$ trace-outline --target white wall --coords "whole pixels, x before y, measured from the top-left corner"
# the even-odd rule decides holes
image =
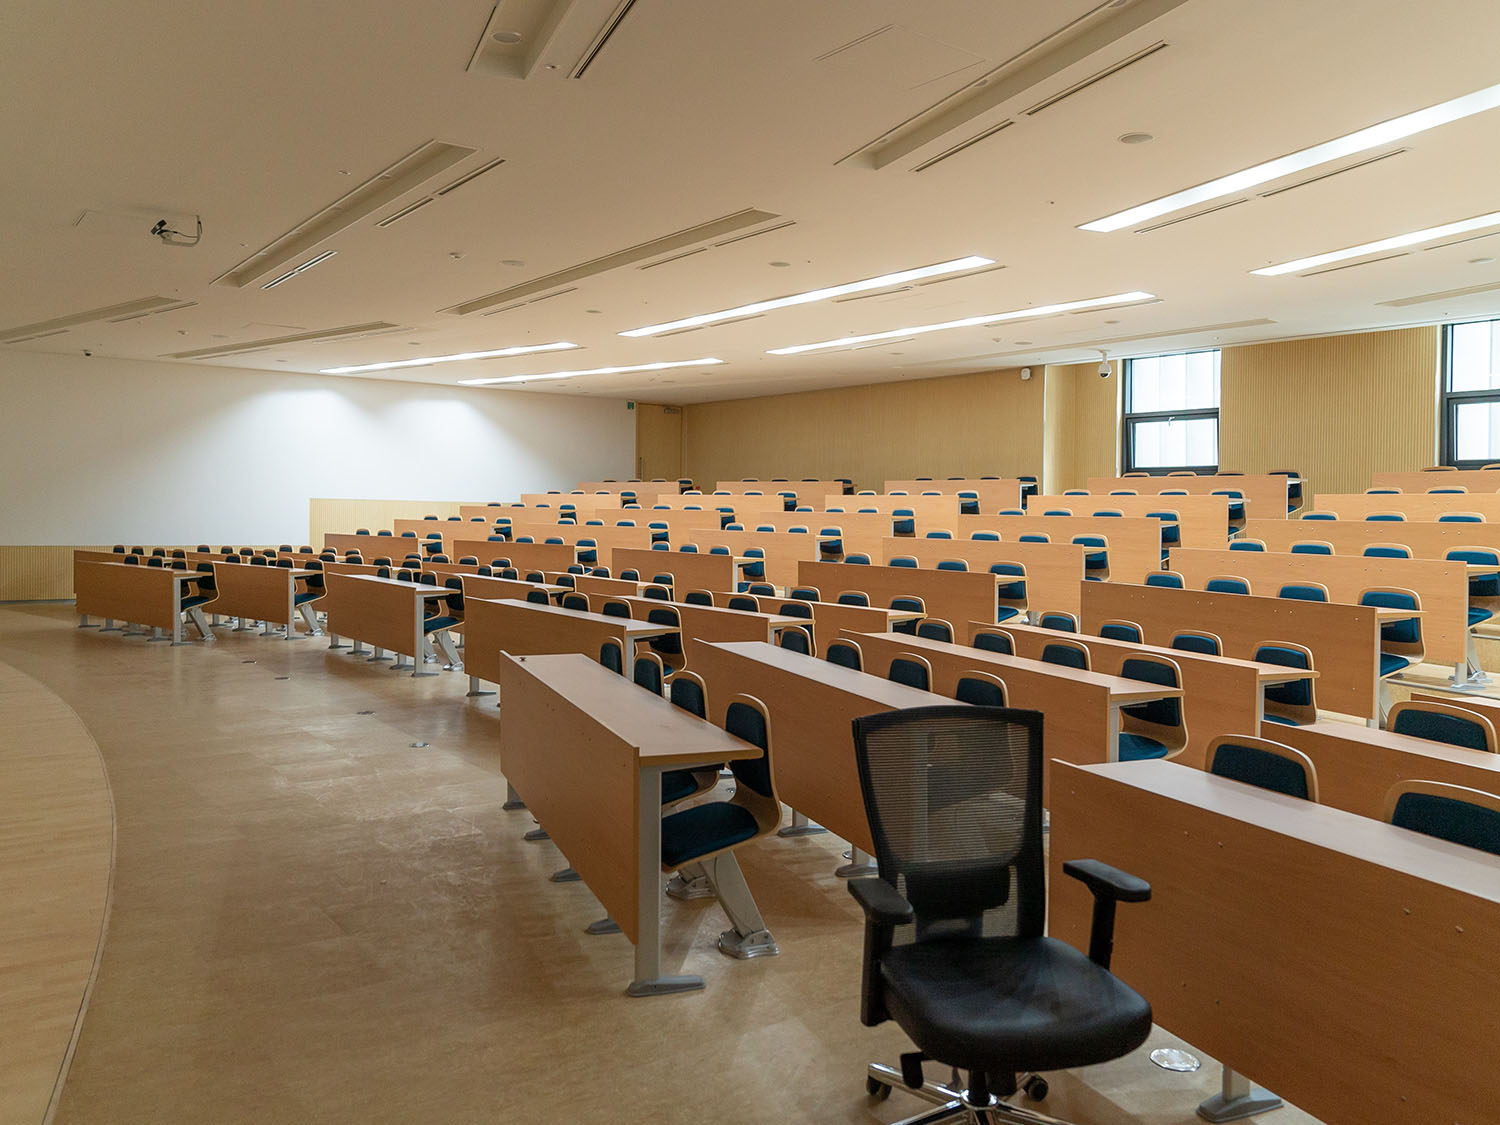
[[[33,544],[306,541],[309,497],[495,500],[604,477],[629,477],[634,463],[634,416],[623,401],[522,392],[433,386],[127,360],[5,351],[0,358],[0,545]]]

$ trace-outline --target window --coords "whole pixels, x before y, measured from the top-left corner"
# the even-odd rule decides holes
[[[1125,470],[1160,474],[1175,470],[1217,471],[1220,391],[1220,350],[1211,350],[1125,360],[1124,367],[1124,400],[1123,441]]]
[[[1477,468],[1489,463],[1500,462],[1500,319],[1449,325],[1444,330],[1444,370],[1442,432],[1442,463],[1467,468]]]

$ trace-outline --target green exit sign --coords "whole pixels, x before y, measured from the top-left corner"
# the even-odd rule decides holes
[[[635,410],[636,404],[634,400],[627,400],[627,409],[632,411]]]

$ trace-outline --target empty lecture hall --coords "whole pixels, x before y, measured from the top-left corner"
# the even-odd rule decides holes
[[[1500,1119],[1500,559],[1500,6],[1475,0],[1051,0],[764,0],[455,0],[449,4],[151,3],[9,1],[1,17],[0,418],[0,1123],[22,1125],[596,1121],[794,1125],[931,1123],[1498,1125]]]

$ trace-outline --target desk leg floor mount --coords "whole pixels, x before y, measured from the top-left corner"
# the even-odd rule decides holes
[[[792,813],[792,823],[782,827],[777,832],[778,837],[790,838],[827,833],[827,829],[809,820],[806,815],[794,809]]]
[[[1281,1108],[1283,1103],[1280,1097],[1256,1085],[1226,1065],[1223,1072],[1221,1093],[1213,1096],[1201,1103],[1197,1109],[1198,1116],[1207,1121],[1217,1123],[1237,1120]]]

